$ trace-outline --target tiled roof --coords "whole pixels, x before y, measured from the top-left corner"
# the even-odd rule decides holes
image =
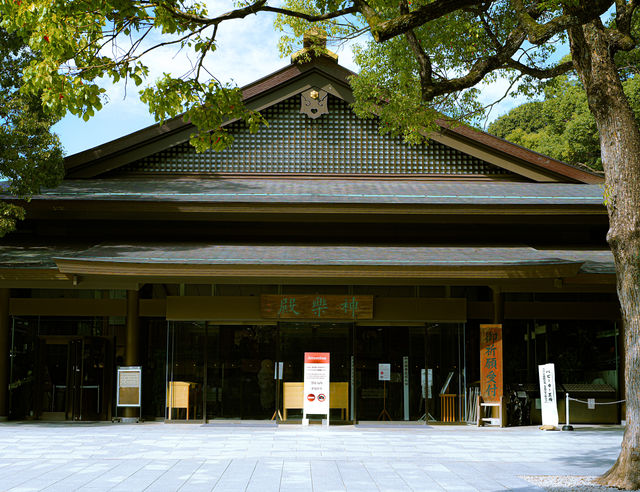
[[[444,204],[568,205],[603,205],[603,188],[598,185],[542,183],[444,181],[417,181],[393,179],[381,180],[281,179],[134,179],[68,180],[58,187],[35,196],[33,200],[84,200],[139,201],[270,203],[291,203]]]
[[[612,254],[608,251],[582,251],[538,250],[527,246],[505,247],[479,246],[363,246],[341,245],[316,246],[300,245],[213,245],[202,243],[143,243],[139,244],[111,244],[97,245],[86,250],[64,257],[92,261],[161,263],[182,264],[226,264],[323,265],[419,265],[423,266],[438,265],[454,266],[459,265],[533,265],[578,263],[587,262],[602,265],[613,265]]]
[[[525,246],[506,247],[488,246],[364,246],[342,245],[315,246],[305,245],[215,245],[203,243],[133,243],[129,244],[71,245],[52,246],[32,244],[27,246],[17,244],[0,246],[0,267],[41,268],[55,267],[55,258],[123,263],[237,265],[255,264],[266,265],[373,265],[405,266],[540,265],[583,263],[581,273],[613,274],[615,270],[611,253],[605,250],[540,250]]]
[[[119,244],[71,244],[49,245],[33,243],[27,245],[15,243],[0,245],[0,267],[21,268],[55,268],[55,258],[130,263],[180,264],[239,265],[247,264],[276,265],[405,265],[425,266],[516,265],[542,265],[583,263],[580,273],[614,274],[615,270],[612,253],[607,250],[541,250],[525,246],[504,247],[496,246],[363,246],[341,245],[318,246],[300,245],[215,245],[203,243],[141,243]]]
[[[90,248],[91,244],[58,244],[54,245],[48,244],[31,243],[26,243],[19,241],[5,241],[0,246],[0,267],[39,268],[55,268],[55,263],[53,258],[59,256],[72,257]]]

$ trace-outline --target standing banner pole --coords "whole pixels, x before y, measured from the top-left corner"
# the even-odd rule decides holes
[[[565,400],[565,424],[562,428],[563,431],[572,431],[575,429],[570,424],[569,416],[570,414],[569,404],[570,400],[569,393],[566,393]]]

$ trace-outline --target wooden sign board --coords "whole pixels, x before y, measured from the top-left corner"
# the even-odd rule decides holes
[[[265,318],[288,319],[317,319],[338,320],[373,319],[373,296],[331,295],[315,294],[317,295],[261,295],[261,316]]]
[[[125,367],[118,367],[117,372],[117,406],[122,407],[140,407],[141,403],[141,366],[129,366]]]
[[[481,397],[486,402],[500,402],[500,399],[503,395],[503,357],[502,334],[502,325],[498,324],[492,325],[484,325],[480,324],[480,372],[481,376],[480,381]]]

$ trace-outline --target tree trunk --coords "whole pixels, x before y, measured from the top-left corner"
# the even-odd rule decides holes
[[[595,118],[599,131],[603,166],[605,171],[605,197],[610,226],[607,239],[614,257],[617,276],[617,290],[621,309],[624,346],[624,374],[626,385],[626,426],[620,454],[614,466],[597,481],[601,484],[626,489],[640,488],[640,131],[622,88],[609,44],[606,29],[597,19],[590,24],[570,30],[571,49],[574,65],[587,93],[590,109]]]

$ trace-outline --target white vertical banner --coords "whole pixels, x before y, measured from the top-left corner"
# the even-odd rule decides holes
[[[409,420],[409,356],[403,356],[403,397],[404,420],[407,421]]]
[[[540,392],[541,400],[542,425],[549,425],[557,427],[559,423],[556,394],[555,373],[554,363],[550,363],[543,365],[539,365]]]
[[[327,417],[327,425],[329,420],[330,406],[330,353],[315,353],[306,352],[304,355],[304,380],[303,389],[304,393],[303,410],[303,421],[307,420],[307,414],[325,414]]]

